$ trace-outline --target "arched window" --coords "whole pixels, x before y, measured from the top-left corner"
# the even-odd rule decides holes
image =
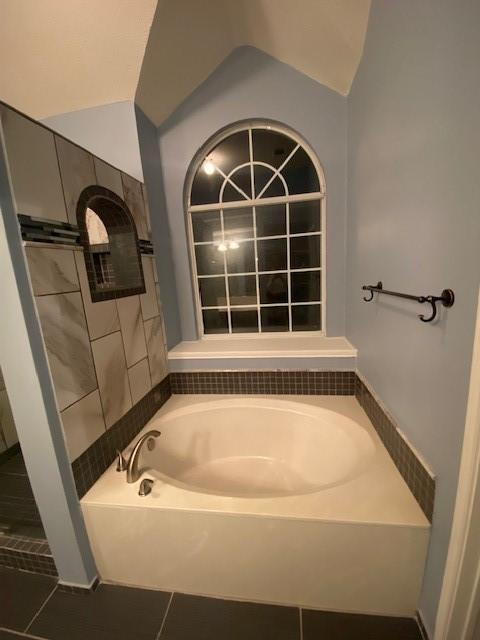
[[[104,187],[90,186],[81,192],[77,205],[77,218],[90,288],[92,302],[127,296],[145,292],[141,259],[138,246],[138,236],[133,218],[125,202],[117,195]]]
[[[325,287],[324,214],[325,183],[320,164],[307,144],[285,127],[274,124],[253,122],[240,124],[217,135],[202,148],[194,159],[187,183],[187,215],[201,331],[205,334],[323,331],[325,310],[323,299]]]

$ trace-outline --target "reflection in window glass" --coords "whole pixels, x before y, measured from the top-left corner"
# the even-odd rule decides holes
[[[194,240],[196,242],[220,241],[222,237],[221,232],[221,228],[220,211],[213,211],[211,212],[199,212],[192,216],[192,224]]]
[[[199,286],[202,305],[204,307],[217,307],[226,305],[226,294],[225,279],[222,277],[214,277],[212,278],[201,278],[199,281]]]
[[[297,203],[293,202],[289,204],[290,220],[290,234],[297,234],[313,232],[319,232],[321,229],[320,201],[308,201]]]
[[[289,327],[288,306],[282,306],[280,307],[261,307],[261,319],[262,331],[266,332],[275,331],[288,331]]]
[[[319,190],[323,184],[313,159],[302,143],[296,137],[270,126],[253,126],[227,135],[202,155],[193,178],[188,211],[193,232],[193,254],[196,266],[204,333],[230,333],[320,331],[323,310],[321,283],[323,265],[321,219],[324,193]]]
[[[258,332],[258,313],[256,309],[231,309],[231,315],[232,333],[249,333]]]
[[[226,309],[204,309],[202,312],[204,329],[206,334],[218,334],[229,333],[228,320],[228,313]]]
[[[320,314],[321,305],[295,305],[291,307],[292,317],[292,331],[316,331],[321,330],[321,312]]]

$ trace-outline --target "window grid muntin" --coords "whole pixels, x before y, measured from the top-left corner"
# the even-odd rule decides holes
[[[226,251],[224,251],[224,271],[227,305],[211,306],[202,306],[199,292],[199,281],[203,278],[222,277],[218,274],[198,276],[195,255],[193,255],[193,270],[196,283],[196,298],[201,317],[204,310],[216,310],[226,312],[228,320],[228,335],[233,334],[231,312],[240,309],[257,309],[258,330],[257,334],[262,333],[261,318],[261,308],[288,307],[289,331],[271,331],[267,333],[293,333],[297,332],[323,334],[325,330],[325,251],[324,178],[320,167],[313,154],[303,142],[299,142],[277,169],[267,163],[253,160],[252,130],[257,129],[271,129],[291,138],[295,139],[292,133],[266,125],[255,124],[248,127],[243,127],[235,130],[231,129],[215,142],[215,146],[234,133],[248,129],[250,163],[243,163],[230,171],[227,175],[216,166],[217,171],[224,178],[219,202],[196,205],[190,205],[191,185],[188,194],[188,225],[192,246],[207,244],[215,245],[216,241],[194,242],[193,233],[192,216],[197,212],[220,211],[222,242],[226,242],[223,213],[225,209],[251,208],[253,221],[253,237],[240,238],[238,242],[253,242],[256,271],[228,273]],[[321,191],[300,193],[289,195],[287,185],[281,171],[299,149],[303,149],[309,157],[316,170]],[[290,238],[318,235],[320,256],[320,267],[290,269]],[[285,203],[286,211],[286,235],[270,236],[257,236],[256,207]],[[257,240],[287,239],[287,270],[283,269],[268,271],[258,271],[258,251]],[[290,203],[302,203],[317,200],[319,208],[320,231],[290,234]],[[291,273],[308,272],[319,271],[320,296],[318,301],[310,301],[291,302]],[[263,274],[278,274],[287,275],[288,303],[260,303],[259,276]],[[257,304],[231,305],[227,278],[234,276],[247,276],[255,274]],[[320,330],[293,330],[292,311],[293,306],[318,306],[320,321]],[[235,172],[248,165],[250,166],[251,199],[235,184],[231,177]],[[255,164],[266,166],[273,172],[269,179],[256,197],[255,193],[254,170]],[[281,180],[285,190],[285,196],[261,197],[277,177]],[[222,201],[224,190],[228,182],[244,198],[234,201]],[[201,154],[201,161],[197,164],[192,180],[208,156],[207,152]],[[222,333],[205,333],[202,320],[201,331],[207,336],[218,336]]]

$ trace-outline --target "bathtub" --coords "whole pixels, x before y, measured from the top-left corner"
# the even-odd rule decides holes
[[[348,396],[180,396],[172,396],[138,436],[153,428],[162,432],[141,454],[142,477],[154,480],[152,492],[146,497],[138,496],[139,481],[129,485],[113,464],[82,499],[82,508],[100,576],[106,581],[181,592],[335,610],[393,615],[413,615],[417,607],[429,536],[429,524],[355,398]]]

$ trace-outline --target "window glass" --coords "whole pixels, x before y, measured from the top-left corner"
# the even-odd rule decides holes
[[[192,234],[192,253],[196,266],[204,333],[242,333],[308,331],[322,331],[322,298],[321,275],[324,268],[322,250],[322,197],[319,186],[324,184],[317,171],[317,163],[296,136],[272,127],[245,126],[244,130],[227,135],[202,156],[193,179],[189,203]],[[108,273],[108,266],[99,262],[98,269]]]

